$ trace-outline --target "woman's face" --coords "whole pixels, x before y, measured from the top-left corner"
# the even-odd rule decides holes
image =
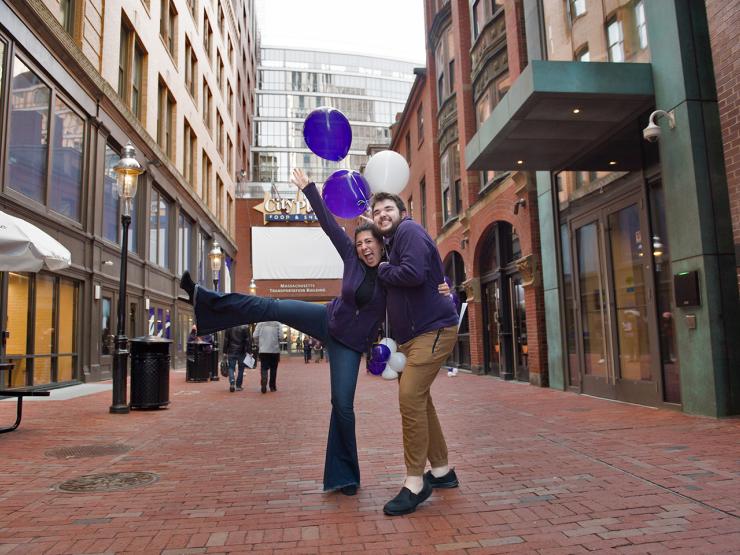
[[[381,262],[382,244],[373,235],[371,231],[363,231],[358,233],[355,240],[355,244],[358,257],[362,261],[369,267],[375,267]]]

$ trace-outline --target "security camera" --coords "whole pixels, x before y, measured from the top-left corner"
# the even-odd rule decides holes
[[[655,123],[651,122],[643,131],[643,136],[646,141],[651,142],[656,142],[660,139],[661,135],[661,128]]]
[[[668,120],[670,129],[675,129],[675,117],[673,111],[669,112],[662,110],[657,110],[651,113],[647,127],[643,131],[643,136],[646,141],[651,142],[656,142],[660,140],[662,132],[661,128],[656,122],[657,118],[664,117]]]

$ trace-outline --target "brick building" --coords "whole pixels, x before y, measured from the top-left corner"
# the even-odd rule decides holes
[[[522,379],[518,372],[525,353],[529,382],[602,397],[717,416],[740,413],[740,366],[737,352],[725,347],[740,335],[736,251],[739,224],[736,115],[737,61],[733,55],[738,10],[734,3],[708,2],[624,0],[595,1],[587,0],[430,0],[426,1],[427,65],[393,131],[393,148],[410,158],[413,180],[404,194],[418,212],[422,171],[434,176],[425,178],[428,229],[436,239],[449,272],[470,303],[466,333],[451,362],[466,365],[464,340],[469,340],[469,367],[474,370]],[[434,142],[425,153],[414,149],[417,106],[427,104],[433,109],[423,122]],[[709,30],[714,42],[718,90],[715,94]],[[661,131],[649,142],[642,135],[649,123]]]
[[[125,319],[128,338],[153,333],[173,340],[172,355],[177,365],[184,365],[187,338],[192,322],[192,309],[178,288],[178,276],[189,268],[201,283],[213,284],[207,256],[216,240],[222,247],[229,263],[236,253],[234,234],[235,185],[241,169],[248,170],[257,32],[253,0],[158,0],[97,2],[88,0],[0,0],[0,209],[40,227],[71,250],[72,266],[59,272],[0,272],[0,328],[10,336],[0,345],[0,357],[16,365],[12,372],[0,371],[0,386],[46,387],[110,378],[118,308],[121,249],[121,205],[115,189],[115,167],[123,146],[130,141],[145,172],[139,178],[129,232]]]
[[[740,4],[736,2],[724,2],[720,0],[707,0],[706,4],[716,83],[716,90],[722,135],[725,166],[732,219],[738,282],[740,287],[740,119],[738,115],[740,111],[740,56],[737,51],[737,45],[740,38]]]
[[[491,111],[505,95],[511,81],[519,75],[526,60],[520,5],[513,2],[485,2],[474,12],[466,0],[425,3],[425,16],[428,33],[427,68],[420,70],[404,111],[392,129],[392,148],[407,157],[411,170],[410,182],[403,194],[412,214],[436,239],[447,273],[468,308],[450,364],[475,371],[547,386],[547,366],[544,333],[544,307],[539,266],[539,233],[535,184],[532,173],[508,169],[466,172],[465,146]]]

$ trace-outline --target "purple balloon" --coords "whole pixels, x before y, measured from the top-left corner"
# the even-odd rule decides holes
[[[370,373],[374,375],[381,375],[385,368],[386,364],[382,362],[371,361],[367,364],[367,368]]]
[[[377,362],[385,364],[389,359],[391,355],[390,349],[387,345],[383,344],[376,344],[372,346],[371,357],[371,361]]]
[[[322,197],[328,209],[335,215],[342,218],[353,218],[365,212],[368,205],[368,200],[370,196],[368,183],[359,172],[347,170],[338,170],[327,179],[322,190]]]
[[[320,157],[332,161],[341,161],[349,151],[352,140],[352,132],[349,122],[342,112],[330,107],[319,107],[312,111],[304,121],[303,135],[306,143],[310,150]]]

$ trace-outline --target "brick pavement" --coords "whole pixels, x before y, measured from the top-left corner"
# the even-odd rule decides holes
[[[602,400],[471,375],[440,376],[432,389],[461,481],[460,489],[439,491],[413,515],[392,518],[382,515],[382,504],[397,492],[404,472],[395,384],[362,373],[357,390],[358,435],[363,484],[355,498],[320,491],[329,410],[328,371],[326,364],[304,364],[294,359],[281,363],[277,393],[259,394],[257,372],[248,372],[245,392],[229,393],[226,383],[186,383],[182,372],[171,373],[171,408],[157,411],[135,411],[127,415],[109,415],[110,391],[63,401],[27,402],[20,430],[0,437],[0,553],[351,553],[377,554],[470,553],[581,553],[609,550],[624,553],[740,553],[740,419],[714,420]],[[105,494],[70,494],[55,490],[56,484],[82,475],[115,471],[148,471],[160,475],[156,484]],[[132,450],[122,455],[61,459],[44,454],[54,447],[125,443]],[[14,404],[1,402],[0,420],[13,420]]]

